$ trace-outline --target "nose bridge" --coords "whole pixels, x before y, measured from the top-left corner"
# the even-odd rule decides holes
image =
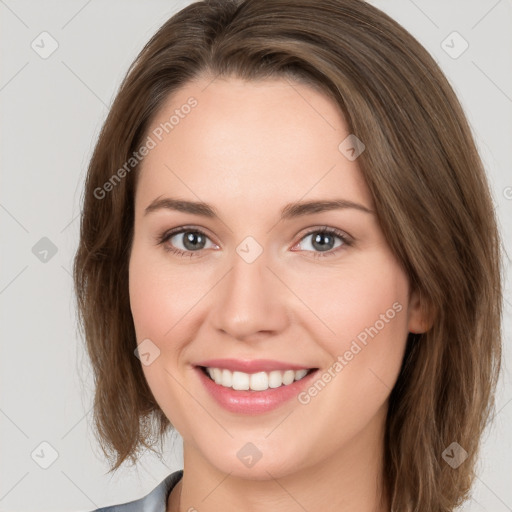
[[[284,328],[287,320],[287,309],[283,286],[266,265],[270,266],[269,255],[264,251],[258,251],[255,245],[249,240],[241,243],[238,247],[231,260],[230,270],[225,276],[220,289],[215,298],[215,313],[214,317],[215,327],[224,331],[234,337],[241,339],[246,338],[261,331],[278,331]]]

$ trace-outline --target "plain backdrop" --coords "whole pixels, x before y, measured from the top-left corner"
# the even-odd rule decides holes
[[[124,465],[114,476],[106,475],[108,469],[91,429],[92,377],[77,329],[71,273],[72,263],[78,240],[80,201],[86,167],[100,129],[118,87],[132,60],[161,24],[188,3],[169,0],[65,0],[56,1],[0,0],[0,102],[1,106],[0,251],[0,511],[82,511],[139,498],[155,487],[166,475],[182,467],[182,443],[179,434],[168,436],[163,462],[146,453],[136,468]],[[506,249],[510,255],[512,236],[512,4],[511,0],[386,0],[373,0],[373,4],[390,14],[416,37],[439,62],[463,104],[489,175]],[[510,366],[512,356],[509,258],[505,258],[506,273],[504,334],[505,362],[497,399],[497,416],[485,436],[473,497],[461,511],[512,512],[512,392]]]

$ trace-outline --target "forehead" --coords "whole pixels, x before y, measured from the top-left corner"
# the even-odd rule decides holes
[[[203,78],[185,85],[169,96],[153,120],[147,134],[156,143],[142,161],[136,197],[147,203],[159,195],[165,194],[203,200],[214,203],[216,196],[235,203],[238,198],[244,198],[243,204],[259,204],[263,207],[276,200],[279,204],[302,199],[341,197],[360,201],[371,207],[372,201],[357,163],[346,158],[339,148],[340,143],[349,135],[342,113],[333,100],[310,86],[283,78],[257,81],[245,81],[239,78],[219,79]]]

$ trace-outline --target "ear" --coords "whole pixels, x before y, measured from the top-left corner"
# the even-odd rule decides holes
[[[410,295],[408,311],[408,328],[409,332],[419,334],[428,331],[433,325],[435,316],[431,310],[427,305],[425,300],[423,300],[420,294],[416,289]]]

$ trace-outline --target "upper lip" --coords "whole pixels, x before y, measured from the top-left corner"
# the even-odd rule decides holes
[[[246,373],[265,372],[276,370],[299,370],[303,369],[310,370],[312,367],[292,363],[273,360],[260,359],[254,360],[226,359],[209,359],[196,363],[196,366],[226,369],[232,371],[238,371]]]

